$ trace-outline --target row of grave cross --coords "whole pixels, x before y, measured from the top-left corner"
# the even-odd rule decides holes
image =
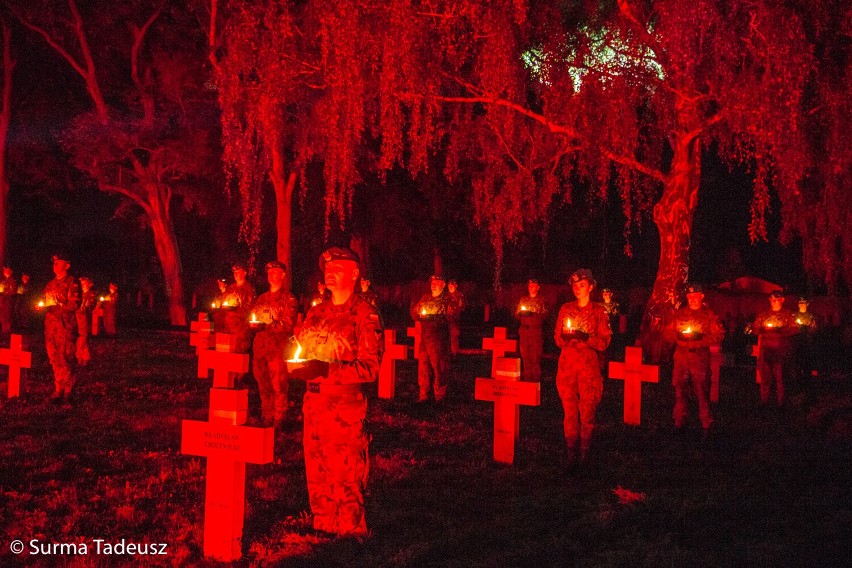
[[[205,501],[204,556],[226,561],[239,560],[244,519],[245,463],[263,464],[272,462],[274,429],[245,426],[248,417],[247,390],[233,388],[237,376],[248,371],[248,355],[234,352],[234,338],[227,334],[215,333],[212,323],[206,320],[206,314],[200,314],[198,321],[192,322],[190,344],[197,349],[199,379],[213,374],[208,421],[183,420],[181,449],[184,454],[207,457]],[[521,382],[521,359],[503,356],[517,350],[517,341],[506,338],[506,328],[495,328],[494,337],[483,339],[482,349],[492,351],[491,378],[476,378],[475,400],[494,402],[493,457],[496,462],[513,464],[515,446],[520,430],[520,406],[539,406],[541,399],[540,383]],[[624,423],[639,425],[641,416],[641,382],[658,382],[658,367],[642,364],[641,349],[628,346],[624,363],[610,362],[610,378],[625,380]],[[384,333],[384,354],[380,367],[378,390],[380,398],[394,398],[396,379],[396,361],[408,358],[408,346],[396,344],[396,331],[387,329]],[[406,331],[414,340],[416,354],[419,350],[420,330],[419,323]],[[714,357],[715,392],[718,396],[718,357]]]

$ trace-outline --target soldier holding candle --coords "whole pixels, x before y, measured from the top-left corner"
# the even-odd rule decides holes
[[[111,336],[116,334],[116,312],[118,300],[118,285],[111,281],[108,286],[109,293],[99,299],[103,314],[104,327],[106,334]]]
[[[267,263],[265,267],[270,290],[258,297],[250,311],[250,320],[259,328],[254,338],[252,369],[254,377],[257,382],[261,401],[262,422],[268,426],[280,424],[285,417],[288,406],[288,376],[285,360],[285,350],[293,333],[298,312],[298,303],[294,295],[284,288],[286,269],[284,264],[276,260]]]
[[[93,281],[87,276],[82,276],[79,280],[81,289],[80,304],[75,313],[77,328],[76,353],[76,357],[78,365],[85,366],[91,361],[91,353],[88,340],[91,327],[92,327],[92,313],[96,306],[97,300],[93,287]]]
[[[809,302],[805,297],[800,297],[797,304],[798,311],[795,315],[795,321],[799,329],[799,333],[796,338],[795,347],[795,357],[797,370],[797,374],[806,392],[810,393],[810,383],[808,375],[812,372],[815,372],[812,357],[814,346],[814,338],[817,328],[817,323],[815,315],[808,310]]]
[[[543,348],[542,326],[547,313],[547,308],[543,300],[539,295],[540,285],[537,279],[530,278],[527,285],[528,294],[520,299],[515,311],[515,316],[520,322],[519,332],[520,344],[520,351],[523,368],[523,380],[537,382],[541,380],[541,359]]]
[[[573,273],[569,280],[577,301],[565,303],[559,311],[554,334],[556,344],[561,349],[556,380],[557,389],[564,408],[564,431],[567,444],[567,458],[569,466],[575,464],[579,440],[580,461],[586,461],[595,422],[595,413],[602,396],[603,382],[599,362],[600,355],[609,345],[612,335],[607,314],[600,304],[591,302],[590,297],[596,283],[590,270],[580,269]]]
[[[79,302],[79,289],[75,279],[67,273],[71,266],[68,255],[60,252],[52,256],[54,278],[45,286],[43,304],[45,312],[44,326],[46,351],[54,374],[55,391],[51,396],[51,401],[55,403],[68,400],[74,383],[71,367],[71,362],[74,357],[74,331],[76,327],[75,311]]]
[[[8,266],[3,266],[3,277],[0,281],[0,332],[5,335],[10,334],[12,329],[12,319],[13,303],[17,290],[16,282],[13,276],[13,270]]]
[[[772,385],[775,384],[776,404],[779,408],[783,406],[784,400],[784,370],[792,354],[792,336],[798,332],[798,325],[795,320],[795,315],[789,310],[783,308],[784,298],[783,290],[776,290],[770,293],[769,300],[771,308],[758,314],[752,325],[752,331],[760,336],[760,351],[758,359],[758,367],[761,373],[760,394],[761,406],[768,405]]]
[[[232,264],[232,270],[235,282],[227,286],[225,294],[225,300],[229,305],[225,312],[224,323],[225,331],[236,338],[235,353],[248,353],[251,343],[249,324],[249,316],[256,297],[255,289],[246,279],[247,273],[246,266],[241,262]]]
[[[664,329],[664,338],[669,342],[675,344],[672,384],[675,392],[675,403],[673,411],[674,427],[679,430],[684,426],[687,416],[687,401],[690,383],[697,400],[699,418],[706,437],[713,422],[709,404],[710,374],[710,346],[720,344],[724,336],[724,331],[715,313],[703,303],[704,295],[702,285],[691,282],[686,284],[685,292],[687,303],[672,313]]]
[[[371,287],[371,280],[365,275],[360,278],[360,286],[359,295],[363,298],[374,307],[378,309],[378,298],[375,292]]]
[[[418,381],[419,391],[418,402],[428,402],[430,388],[432,390],[435,401],[440,402],[446,396],[447,384],[446,377],[449,365],[450,334],[449,329],[449,319],[452,308],[449,296],[445,291],[445,281],[442,275],[435,274],[430,277],[430,292],[425,294],[413,307],[411,313],[413,320],[421,322],[421,334],[420,349],[418,355]]]
[[[308,490],[315,529],[343,536],[366,536],[367,528],[364,513],[364,499],[368,470],[368,438],[363,429],[367,408],[367,401],[360,385],[377,380],[380,360],[382,331],[378,310],[354,292],[359,273],[359,258],[349,249],[334,247],[325,251],[319,261],[332,298],[309,309],[298,339],[305,361],[288,361],[292,377],[308,381],[303,403],[304,425],[304,452]]]
[[[460,325],[460,321],[461,313],[465,306],[465,300],[462,292],[458,288],[458,283],[454,280],[450,280],[447,284],[447,290],[449,299],[448,312],[448,319],[450,338],[450,354],[457,355],[459,351]]]

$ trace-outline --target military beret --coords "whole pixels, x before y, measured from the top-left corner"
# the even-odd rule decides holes
[[[783,298],[785,293],[781,290],[773,290],[770,294],[770,298]]]
[[[572,274],[569,280],[572,284],[580,281],[585,279],[589,281],[590,283],[595,284],[596,282],[591,271],[587,269],[579,269]]]
[[[430,276],[430,281],[433,280],[441,281],[443,282],[446,280],[445,279],[442,275],[438,274],[434,274]]]
[[[449,286],[450,285],[457,286],[457,281],[454,279],[452,279],[447,282]]]
[[[685,294],[698,293],[703,293],[703,286],[696,282],[687,282],[685,286]]]
[[[272,269],[279,269],[286,272],[286,265],[278,260],[272,260],[274,261],[267,262],[264,268],[268,271]]]
[[[232,264],[231,269],[233,271],[241,270],[245,271],[247,270],[246,265],[242,262],[234,262],[236,263]]]
[[[804,297],[800,297],[797,303],[803,303],[807,305],[810,302]]]
[[[360,260],[356,253],[347,248],[339,247],[331,247],[322,253],[319,260],[320,269],[324,271],[326,263],[331,261],[340,260],[352,261],[360,265]]]
[[[79,279],[81,281],[86,281],[90,283],[93,283],[93,279],[86,275],[82,275],[84,276],[80,276]]]
[[[601,292],[604,293],[612,293],[612,289],[607,287],[606,288],[602,288]]]
[[[65,251],[60,250],[53,253],[52,257],[53,261],[60,260],[70,263],[70,255]]]
[[[538,279],[536,278],[529,278],[527,283],[530,284],[534,284],[538,285],[540,284]]]

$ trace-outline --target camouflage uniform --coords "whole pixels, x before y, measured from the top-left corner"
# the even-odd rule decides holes
[[[447,388],[446,376],[449,365],[449,357],[450,339],[448,322],[452,308],[448,293],[444,291],[438,297],[433,297],[431,293],[426,293],[414,307],[411,313],[414,320],[421,322],[421,337],[418,358],[418,371],[419,401],[426,401],[431,386],[436,401],[440,401],[445,397]]]
[[[45,314],[45,341],[48,357],[54,373],[55,391],[54,395],[69,395],[74,383],[74,379],[71,372],[71,362],[74,357],[74,331],[76,327],[75,313],[79,300],[79,289],[76,281],[73,276],[67,275],[61,279],[55,278],[48,283],[44,290]]]
[[[78,336],[76,342],[76,358],[78,363],[83,366],[87,365],[91,358],[91,354],[88,339],[92,323],[92,313],[97,304],[97,300],[94,290],[90,289],[86,292],[81,292],[80,299],[80,304],[75,313]]]
[[[795,335],[798,331],[798,325],[795,320],[795,315],[788,309],[782,308],[777,311],[769,310],[762,312],[757,316],[752,325],[752,330],[760,336],[760,351],[757,364],[761,374],[760,393],[761,404],[768,404],[772,384],[775,383],[777,405],[781,406],[784,401],[784,369],[793,353],[791,336]]]
[[[564,433],[569,449],[575,449],[579,438],[581,453],[588,450],[594,427],[596,409],[602,397],[603,383],[598,357],[609,345],[612,335],[608,318],[604,310],[598,303],[590,302],[582,309],[576,301],[564,304],[561,308],[556,323],[554,337],[557,346],[561,348],[556,379],[556,386],[563,405],[564,413]],[[570,319],[572,328],[577,329],[589,335],[588,340],[563,339],[563,332],[567,319]]]
[[[684,425],[687,415],[687,398],[690,379],[698,404],[699,418],[704,429],[709,429],[713,422],[709,402],[710,374],[710,345],[720,345],[725,334],[716,314],[705,305],[694,311],[688,305],[684,305],[671,315],[664,330],[665,340],[675,344],[672,384],[675,392],[675,403],[673,411],[674,426],[679,429]],[[692,332],[689,336],[681,333],[688,328]]]
[[[520,351],[523,367],[523,380],[538,382],[541,378],[541,359],[543,348],[543,339],[542,326],[547,313],[546,305],[540,296],[533,297],[528,295],[520,299],[514,315],[520,320],[519,336],[520,342]]]
[[[225,297],[231,307],[225,310],[224,327],[225,332],[233,335],[236,341],[235,352],[240,353],[248,353],[251,345],[251,338],[248,320],[251,308],[255,301],[256,293],[253,286],[247,280],[241,286],[235,283],[230,284],[227,288]]]
[[[7,334],[11,333],[12,329],[12,315],[13,303],[17,290],[15,278],[11,275],[0,281],[0,332]]]
[[[32,305],[32,300],[30,291],[30,287],[28,283],[21,282],[18,285],[15,298],[13,302],[13,327],[29,330]]]
[[[294,329],[298,311],[298,303],[293,294],[283,288],[275,292],[266,292],[258,297],[251,311],[259,322],[265,324],[265,328],[257,332],[254,337],[252,370],[259,389],[262,411],[262,418],[265,424],[273,424],[281,421],[285,417],[288,406],[288,377],[285,359],[292,354],[285,353]]]
[[[378,298],[376,292],[372,288],[368,288],[366,292],[362,291],[357,292],[362,298],[374,307],[378,309]]]
[[[459,351],[460,325],[460,321],[461,313],[465,306],[465,300],[461,291],[457,287],[454,293],[448,291],[445,292],[449,298],[448,320],[450,340],[450,353],[455,356]]]
[[[795,340],[795,348],[797,373],[805,388],[806,392],[810,392],[810,379],[808,376],[814,369],[813,359],[814,345],[814,338],[817,328],[817,323],[816,318],[813,313],[809,311],[803,312],[795,312],[795,321],[799,328],[799,332]]]
[[[301,357],[329,362],[328,375],[308,382],[303,403],[304,425],[304,451],[308,489],[314,528],[335,534],[357,536],[365,535],[367,530],[364,513],[364,496],[369,468],[368,451],[369,437],[362,431],[367,409],[367,402],[359,384],[376,381],[379,369],[382,330],[377,310],[354,292],[344,304],[336,306],[330,300],[310,308],[298,338],[304,352]]]
[[[104,300],[100,302],[103,310],[103,322],[105,333],[108,335],[116,335],[116,310],[118,299],[118,291],[113,292],[109,292],[104,296]]]

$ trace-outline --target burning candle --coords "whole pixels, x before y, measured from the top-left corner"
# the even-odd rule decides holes
[[[39,309],[43,308],[45,306],[45,302],[43,300],[38,302],[37,307]]]
[[[286,363],[300,363],[306,361],[306,360],[299,357],[301,353],[302,349],[301,345],[297,342],[297,348],[292,359],[288,359]]]
[[[223,307],[228,307],[229,305],[229,303],[226,299],[222,304]]]
[[[526,311],[527,309],[528,308],[524,305],[521,305],[520,310],[522,311]]]
[[[211,308],[216,310],[217,306],[216,302],[212,302],[211,304]]]
[[[767,322],[765,325],[766,328],[772,328],[774,327],[774,323],[772,322]]]
[[[690,335],[694,332],[693,331],[690,326],[688,326],[681,332],[685,335]]]
[[[427,315],[426,309],[424,307],[421,311],[421,315],[423,316]]]
[[[565,328],[566,332],[570,333],[574,331],[573,330],[570,319],[566,318],[565,324]]]
[[[104,300],[105,302],[105,297],[101,296],[99,297],[99,301],[103,302]]]
[[[801,318],[798,318],[795,320],[798,325],[802,325],[803,324],[803,320],[802,322]]]
[[[318,304],[318,300],[314,299],[316,300],[313,300],[311,305],[314,306],[316,306]]]

